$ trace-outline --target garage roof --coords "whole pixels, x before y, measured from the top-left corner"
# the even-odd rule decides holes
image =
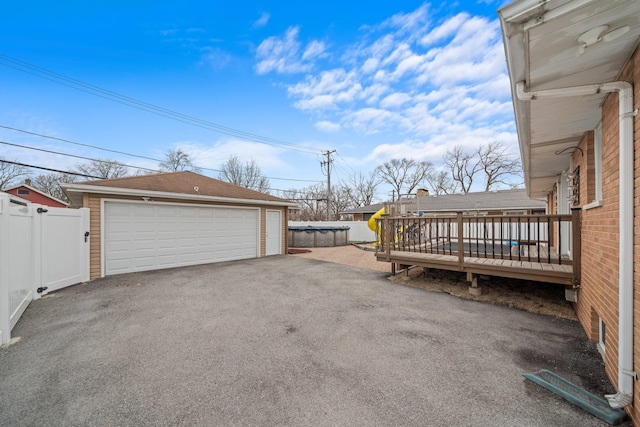
[[[182,171],[178,172],[163,173],[84,182],[80,183],[65,183],[60,185],[75,206],[82,206],[82,194],[89,193],[127,195],[150,197],[175,198],[185,200],[217,201],[247,204],[254,203],[282,206],[295,206],[293,202],[267,194],[245,188],[189,171]]]

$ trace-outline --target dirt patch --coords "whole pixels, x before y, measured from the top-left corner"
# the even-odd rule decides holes
[[[430,269],[424,271],[420,268],[414,268],[409,270],[408,274],[401,272],[394,276],[388,277],[392,282],[433,291],[444,292],[462,298],[489,303],[572,320],[578,320],[571,303],[565,300],[564,285],[552,284],[523,280],[495,277],[480,277],[477,284],[482,290],[482,295],[476,296],[469,293],[469,284],[464,273]]]

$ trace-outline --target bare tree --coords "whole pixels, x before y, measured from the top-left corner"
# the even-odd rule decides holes
[[[356,207],[367,206],[372,204],[375,194],[376,189],[382,180],[374,171],[367,175],[359,172],[349,176],[348,183],[344,183],[339,186],[344,192],[350,203],[350,207]]]
[[[440,172],[435,172],[428,177],[427,180],[431,189],[435,195],[439,195],[454,194],[456,191],[456,183],[451,179],[451,175],[445,170],[438,171]]]
[[[420,162],[410,159],[402,158],[404,159],[393,159],[379,166],[375,169],[375,173],[379,176],[381,180],[391,185],[394,191],[398,196],[401,194],[408,194],[412,193],[414,189],[424,182],[431,172],[433,167],[432,163],[424,161]]]
[[[470,190],[472,186],[477,174],[481,169],[479,160],[472,155],[463,151],[462,145],[457,145],[450,150],[448,150],[444,157],[444,162],[450,169],[452,179],[457,187],[459,187],[463,194],[467,194]]]
[[[332,218],[337,220],[341,218],[341,213],[350,208],[355,207],[352,202],[351,197],[352,197],[348,187],[344,185],[340,185],[332,188],[332,193],[331,204]]]
[[[484,191],[489,191],[501,185],[513,187],[514,183],[508,182],[507,177],[519,177],[521,173],[520,161],[517,157],[510,154],[504,146],[496,141],[485,145],[480,145],[474,153],[465,152],[460,144],[447,152],[444,158],[444,163],[449,167],[452,179],[456,186],[465,194],[471,190],[473,185],[478,179],[479,174],[483,175],[484,181]]]
[[[0,190],[11,186],[15,184],[22,179],[27,178],[29,175],[28,169],[23,166],[18,165],[11,163],[7,161],[2,157],[0,157]]]
[[[60,173],[50,173],[48,174],[43,174],[35,176],[32,180],[32,185],[36,188],[51,196],[64,201],[68,201],[67,197],[60,187],[59,183],[70,183],[79,181],[79,177],[75,175]]]
[[[294,215],[298,220],[305,221],[316,221],[325,220],[327,211],[326,207],[327,199],[327,193],[325,184],[316,184],[311,186],[300,189],[291,189],[284,192],[282,197],[297,203],[299,209]]]
[[[91,177],[100,177],[104,179],[111,179],[123,177],[128,175],[128,168],[123,164],[113,160],[105,159],[98,159],[100,160],[95,160],[88,163],[79,164],[74,167],[74,171],[86,175],[90,175]],[[94,178],[87,178],[92,179]]]
[[[509,153],[504,145],[498,142],[492,142],[485,146],[481,145],[478,149],[478,153],[480,165],[485,175],[486,180],[485,185],[485,191],[489,191],[498,185],[502,184],[513,187],[513,183],[505,179],[509,177],[520,177],[522,173],[521,164],[518,158]]]
[[[201,173],[201,169],[195,166],[190,155],[180,149],[170,149],[165,154],[165,160],[159,163],[159,169],[164,172],[190,171],[197,173]]]
[[[237,156],[231,156],[222,166],[219,178],[224,181],[240,186],[265,193],[269,193],[270,180],[262,174],[260,168],[254,160],[247,161],[243,165]]]

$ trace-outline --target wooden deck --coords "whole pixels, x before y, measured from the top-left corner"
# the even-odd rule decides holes
[[[572,265],[564,264],[552,264],[504,259],[465,257],[461,267],[459,263],[459,257],[455,255],[448,255],[395,251],[390,251],[389,256],[384,252],[375,253],[378,261],[389,262],[401,266],[414,266],[446,270],[466,272],[470,282],[474,275],[486,275],[561,284],[568,286],[574,286],[574,273]]]
[[[576,288],[580,285],[580,254],[581,250],[580,227],[580,212],[576,210],[570,215],[545,215],[510,217],[504,216],[468,218],[459,213],[454,217],[430,218],[404,217],[384,217],[378,220],[379,237],[376,255],[378,261],[391,263],[391,270],[395,273],[396,269],[414,266],[428,268],[465,272],[469,281],[475,286],[477,275],[497,276],[559,284]],[[572,260],[555,249],[560,246],[561,227],[571,227]]]

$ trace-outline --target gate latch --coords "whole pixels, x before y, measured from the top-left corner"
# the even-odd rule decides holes
[[[37,289],[37,293],[39,294],[47,290],[49,288],[47,287],[40,287],[38,288]]]
[[[89,230],[88,232],[87,230],[84,234],[84,241],[87,242],[88,240],[88,238],[90,234]]]

